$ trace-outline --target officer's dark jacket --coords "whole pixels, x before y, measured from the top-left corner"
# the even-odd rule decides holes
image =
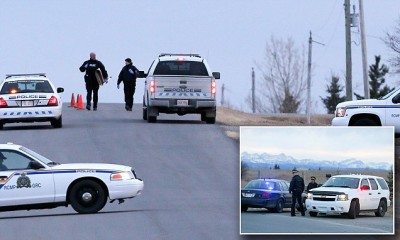
[[[305,186],[303,178],[302,178],[298,175],[294,175],[290,183],[289,192],[298,193],[302,193],[304,190]]]
[[[314,183],[310,182],[307,187],[307,192],[310,190],[314,188],[317,188],[318,186],[318,185],[315,181]]]
[[[85,81],[97,82],[96,78],[95,77],[95,72],[99,67],[105,79],[109,78],[108,77],[108,74],[104,66],[100,61],[96,60],[88,59],[90,60],[85,61],[79,69],[81,72],[85,72],[86,71],[85,77]]]
[[[119,75],[118,79],[117,84],[120,84],[123,80],[124,84],[128,82],[135,82],[139,71],[133,64],[128,64],[123,67]]]

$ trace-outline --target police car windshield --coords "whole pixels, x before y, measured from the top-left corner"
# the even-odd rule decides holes
[[[21,151],[26,153],[34,157],[39,160],[43,163],[47,165],[55,165],[55,163],[54,162],[39,154],[27,148],[23,147],[20,148]]]
[[[18,81],[11,81],[5,82],[0,92],[0,94],[7,94],[26,93],[54,93],[54,92],[49,82],[44,80],[20,80]]]
[[[333,187],[348,188],[357,189],[359,184],[359,180],[358,178],[346,177],[331,177],[328,181],[323,184],[322,187]]]
[[[189,61],[159,61],[154,71],[153,75],[181,75],[202,76],[209,76],[206,68],[203,62]]]

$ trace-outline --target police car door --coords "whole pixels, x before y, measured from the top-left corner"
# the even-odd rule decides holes
[[[18,151],[12,150],[0,150],[0,152],[5,158],[0,166],[2,167],[0,170],[0,207],[5,206],[30,204],[47,203],[54,202],[54,181],[52,173],[45,169],[47,167],[26,155]],[[34,169],[40,166],[44,167],[40,169]]]

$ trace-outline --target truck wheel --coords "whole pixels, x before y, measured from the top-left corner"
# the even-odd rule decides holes
[[[387,210],[387,206],[385,201],[384,200],[380,200],[380,201],[377,211],[375,212],[375,216],[380,217],[384,217],[385,213]]]
[[[318,212],[311,212],[310,210],[309,215],[312,217],[316,217],[318,214]]]
[[[54,128],[62,128],[62,117],[61,115],[59,119],[55,119],[51,120],[51,124],[53,127]]]
[[[147,108],[143,107],[143,120],[147,120]]]
[[[2,121],[0,121],[0,130],[2,130],[4,126],[4,122]]]
[[[149,116],[150,111],[150,107],[147,107],[146,109],[146,113],[147,117],[145,118],[147,118],[147,122],[152,123],[156,122],[157,120],[157,116]]]
[[[206,123],[209,124],[215,124],[216,120],[216,117],[208,117],[210,118],[206,118]]]
[[[349,211],[348,213],[348,217],[351,219],[355,219],[359,214],[359,208],[360,210],[359,203],[355,200],[353,200],[350,205]]]
[[[105,191],[100,184],[95,181],[91,180],[83,180],[76,183],[72,188],[69,196],[69,200],[74,210],[79,213],[84,214],[95,213],[101,210],[105,206],[106,202],[106,197]]]
[[[201,121],[206,121],[206,113],[201,113]]]
[[[354,123],[354,126],[378,126],[378,124],[374,121],[368,118],[362,118],[358,120]]]

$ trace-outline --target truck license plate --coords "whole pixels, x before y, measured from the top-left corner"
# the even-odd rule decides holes
[[[177,105],[180,106],[188,106],[188,100],[177,100]]]
[[[32,107],[33,105],[33,101],[22,101],[22,105],[21,103],[22,107]]]

